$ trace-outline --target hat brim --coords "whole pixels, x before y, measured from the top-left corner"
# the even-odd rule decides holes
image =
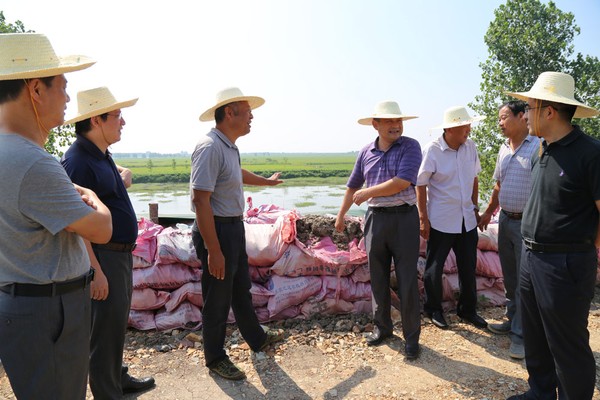
[[[439,125],[433,127],[430,129],[445,129],[462,126],[467,125],[484,120],[487,117],[483,116],[476,116],[468,120],[451,123],[443,123]]]
[[[586,105],[576,100],[555,94],[547,93],[538,93],[530,91],[526,92],[503,92],[506,94],[524,101],[526,101],[531,98],[534,99],[554,102],[564,104],[577,106],[577,108],[573,118],[589,118],[600,114],[600,111]]]
[[[109,106],[102,107],[94,110],[89,111],[83,114],[78,115],[66,121],[63,125],[67,125],[76,123],[87,119],[96,116],[115,110],[130,107],[136,104],[139,98],[134,98],[136,99],[132,99],[115,103]]]
[[[74,55],[70,56],[60,57],[57,64],[45,66],[39,66],[35,68],[20,69],[10,73],[4,73],[0,75],[0,80],[4,81],[9,80],[26,79],[43,78],[60,75],[67,73],[85,69],[93,65],[96,61],[86,56]]]
[[[397,114],[381,114],[381,115],[366,117],[362,118],[358,120],[358,123],[362,125],[372,125],[372,123],[373,119],[400,119],[403,121],[418,118],[418,116],[409,116]]]
[[[263,105],[266,102],[263,98],[255,96],[239,96],[224,100],[218,103],[201,114],[199,118],[200,121],[205,122],[214,120],[214,112],[220,107],[232,103],[242,101],[247,101],[249,104],[251,109],[253,110]]]

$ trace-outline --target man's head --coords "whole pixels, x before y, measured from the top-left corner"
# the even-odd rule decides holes
[[[372,125],[375,130],[377,130],[379,137],[388,142],[393,142],[401,136],[403,132],[403,121],[411,119],[418,118],[417,116],[404,115],[401,111],[398,104],[393,101],[384,101],[376,104],[375,109],[372,115],[359,119],[358,123],[362,125]]]
[[[459,146],[467,141],[471,128],[471,124],[486,118],[481,116],[471,117],[464,106],[454,106],[445,110],[442,124],[436,126],[432,129],[444,129],[444,137],[449,146]]]
[[[104,149],[121,140],[121,129],[125,125],[125,121],[121,114],[121,109],[132,106],[137,103],[137,98],[119,101],[116,99],[107,87],[100,87],[88,90],[80,91],[77,95],[78,110],[76,115],[64,124],[71,124],[75,123],[75,130],[77,135],[87,137],[102,149]]]
[[[575,90],[574,79],[568,74],[560,72],[542,72],[530,90],[526,92],[506,92],[507,94],[527,102],[525,110],[525,117],[527,121],[530,134],[540,136],[545,132],[548,126],[554,124],[570,124],[573,118],[585,118],[592,117],[599,114],[599,111],[582,103],[575,99],[574,94]]]
[[[503,104],[499,107],[498,118],[498,125],[504,136],[510,139],[515,139],[524,137],[528,133],[527,122],[524,117],[526,102],[520,101],[510,101]]]

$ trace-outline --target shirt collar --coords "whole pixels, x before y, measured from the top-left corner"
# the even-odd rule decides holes
[[[379,142],[379,137],[377,137],[371,144],[369,148],[370,151],[372,152],[379,151],[383,151],[379,149],[377,145]],[[397,145],[400,145],[403,138],[403,136],[400,136],[388,149],[388,151],[393,147]]]
[[[211,132],[213,132],[218,136],[220,140],[224,142],[224,144],[231,148],[238,149],[236,145],[231,142],[220,130],[215,127],[211,129]]]
[[[105,154],[90,140],[84,136],[78,135],[75,143],[76,143],[92,156],[97,159],[102,160],[106,158],[112,154],[107,150]]]
[[[553,143],[557,144],[555,145],[560,145],[564,147],[569,145],[579,138],[583,133],[579,127],[578,125],[573,125],[573,130],[570,132],[565,136],[559,140]],[[544,139],[543,143],[545,148],[549,146],[549,145]]]

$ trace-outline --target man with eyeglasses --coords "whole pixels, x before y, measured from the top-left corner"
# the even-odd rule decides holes
[[[489,203],[478,224],[481,231],[485,230],[499,205],[501,209],[499,219],[498,248],[503,275],[507,302],[506,307],[506,315],[509,320],[496,324],[488,324],[488,329],[497,334],[510,334],[511,340],[509,351],[510,358],[521,359],[525,357],[523,345],[521,317],[518,287],[522,244],[521,229],[521,222],[523,211],[531,190],[531,159],[533,154],[539,147],[539,139],[534,136],[530,136],[524,116],[526,103],[522,101],[509,101],[500,106],[498,116],[498,125],[506,140],[500,147],[493,177],[496,181]]]
[[[118,102],[107,87],[101,87],[79,92],[77,96],[78,106],[77,114],[64,124],[75,124],[76,140],[65,154],[61,162],[74,183],[93,188],[112,213],[113,233],[109,243],[101,244],[85,241],[91,265],[95,272],[95,278],[91,285],[92,315],[90,342],[90,361],[89,384],[95,399],[120,399],[124,393],[146,390],[154,385],[154,378],[137,379],[131,376],[122,362],[123,351],[133,288],[132,277],[133,260],[132,254],[138,234],[137,219],[126,190],[131,183],[131,171],[115,164],[107,147],[121,140],[121,131],[125,123],[120,109],[132,106],[137,102],[137,98]]]
[[[512,96],[527,102],[525,118],[531,135],[542,137],[540,149],[532,158],[532,191],[524,209],[521,231],[524,243],[521,268],[520,291],[526,366],[529,374],[530,391],[508,399],[565,399],[591,399],[595,390],[596,367],[595,359],[589,344],[588,319],[591,301],[594,295],[597,269],[597,250],[600,246],[600,141],[583,133],[578,126],[572,124],[572,118],[586,118],[598,115],[598,111],[576,100],[574,96],[574,79],[568,74],[557,72],[543,72],[528,92],[507,92]]]

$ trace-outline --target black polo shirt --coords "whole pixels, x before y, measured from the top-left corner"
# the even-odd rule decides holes
[[[549,144],[542,140],[543,150],[541,157],[537,151],[532,158],[532,191],[524,211],[521,230],[523,238],[540,243],[594,243],[598,228],[599,214],[595,201],[600,200],[600,141],[583,133],[577,125],[566,137]]]
[[[108,150],[104,153],[92,142],[84,137],[77,135],[77,139],[66,152],[61,162],[67,173],[73,182],[79,185],[93,190],[99,198],[110,210],[112,217],[113,232],[110,242],[131,244],[136,241],[138,233],[137,218],[122,179]]]

